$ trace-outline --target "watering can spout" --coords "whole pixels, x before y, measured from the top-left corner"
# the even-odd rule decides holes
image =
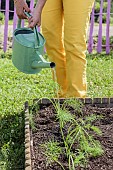
[[[45,68],[54,68],[55,67],[55,63],[53,62],[47,62],[40,53],[41,52],[37,51],[36,50],[37,56],[36,60],[33,61],[31,67],[34,69],[42,68],[40,69]]]
[[[54,68],[55,67],[55,63],[53,62],[39,61],[33,61],[32,64],[32,66],[30,66],[34,69],[43,68]]]

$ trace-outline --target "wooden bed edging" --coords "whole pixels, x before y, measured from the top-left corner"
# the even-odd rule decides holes
[[[107,98],[75,98],[77,99],[81,101],[82,101],[83,104],[88,105],[92,105],[100,107],[113,107],[113,98],[109,98],[105,97]],[[48,99],[46,98],[45,98],[41,99],[35,99],[34,98],[33,103],[38,102],[40,104],[46,104],[44,105],[49,104],[52,102]],[[62,103],[66,100],[62,98],[61,100],[60,98],[60,102]],[[50,99],[53,101],[57,100],[59,99]]]
[[[25,170],[32,170],[31,161],[31,147],[30,144],[31,146],[30,132],[29,116],[29,107],[28,102],[25,102]]]
[[[30,135],[30,130],[29,115],[29,107],[28,102],[25,102],[24,108],[25,112],[25,170],[32,170],[31,156],[32,154],[31,155],[33,148],[33,140],[31,136]],[[83,104],[88,105],[96,106],[101,107],[113,107],[113,98],[109,98],[105,97],[107,98],[76,98],[79,100],[83,102]],[[41,99],[34,99],[33,102],[34,103],[36,102],[40,104],[38,105],[44,105],[51,104],[51,101],[49,99],[45,98]],[[60,102],[62,103],[66,100],[64,99],[60,99]],[[50,99],[53,101],[57,100],[59,99]]]

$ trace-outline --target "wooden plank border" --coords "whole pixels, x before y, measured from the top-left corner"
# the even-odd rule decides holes
[[[104,107],[113,107],[113,98],[109,98],[105,97],[106,98],[75,98],[79,100],[84,104],[86,105],[90,105],[89,104],[93,106]],[[45,98],[41,99],[35,99],[34,98],[33,103],[38,102],[40,104],[46,104],[44,105],[49,104],[52,102],[48,99],[46,98]],[[66,100],[62,98],[63,99],[60,99],[60,103],[62,103]],[[52,101],[59,100],[59,99],[51,99]]]
[[[31,146],[30,132],[29,116],[29,106],[27,101],[25,104],[25,170],[32,170],[31,167],[32,169],[31,162],[31,147],[30,144]]]

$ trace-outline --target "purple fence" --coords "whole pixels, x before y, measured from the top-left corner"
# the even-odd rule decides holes
[[[103,6],[104,0],[100,0],[100,11],[97,13],[95,13],[95,6],[97,2],[95,2],[95,4],[91,14],[90,27],[89,25],[88,36],[88,52],[91,53],[94,49],[99,53],[101,53],[103,49],[104,50],[105,50],[107,54],[109,54],[111,50],[112,48],[113,50],[113,43],[109,41],[111,40],[110,39],[113,35],[113,30],[112,32],[113,27],[111,23],[110,22],[110,18],[113,14],[111,11],[111,1],[113,0],[109,0],[105,1],[107,4],[107,10],[104,14],[103,10]],[[7,44],[8,42],[9,30],[13,31],[11,33],[11,35],[17,26],[18,17],[17,17],[15,9],[13,10],[15,11],[10,10],[9,5],[11,0],[6,0],[5,3],[5,9],[1,9],[1,6],[2,0],[0,0],[0,12],[4,12],[5,14],[5,19],[4,24],[0,25],[0,34],[1,32],[4,36],[3,37],[3,49],[5,53],[7,50]],[[10,25],[8,24],[9,20],[9,12],[13,13],[13,25]],[[30,9],[33,10],[34,4],[34,0],[31,0],[30,3]],[[103,24],[103,15],[106,15],[106,24]],[[99,24],[95,23],[95,19],[98,15],[98,23]],[[22,22],[22,26],[24,26],[24,19]],[[104,38],[105,40],[103,44],[103,37],[106,37]]]
[[[110,22],[110,18],[113,13],[111,11],[112,0],[110,0],[104,1],[108,4],[107,5],[107,10],[105,14],[103,11],[103,5],[104,7],[103,2],[104,2],[103,0],[100,0],[100,9],[99,13],[95,13],[95,9],[96,1],[94,7],[91,14],[91,19],[89,32],[88,43],[88,49],[89,53],[92,53],[93,49],[97,49],[95,50],[99,53],[101,53],[103,49],[104,50],[106,51],[106,54],[109,54],[111,49],[113,49],[113,42],[109,41],[111,40],[109,39],[113,37],[113,27]],[[98,27],[97,24],[95,26],[95,18],[98,14],[99,22]],[[106,24],[103,24],[103,15],[106,15]],[[94,39],[95,35],[97,37],[96,42],[95,44]],[[105,42],[103,42],[103,38],[105,37]]]

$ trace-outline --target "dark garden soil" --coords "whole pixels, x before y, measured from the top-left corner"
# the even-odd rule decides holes
[[[41,106],[40,110],[39,112],[35,114],[34,118],[36,129],[32,131],[33,146],[32,159],[32,166],[33,170],[62,170],[62,168],[56,163],[52,163],[51,165],[47,165],[46,157],[44,156],[40,147],[40,144],[45,143],[45,141],[49,141],[50,139],[54,139],[60,142],[61,141],[61,137],[59,125],[58,121],[56,119],[56,114],[53,107],[50,105],[46,106]],[[104,153],[102,156],[94,158],[89,158],[87,167],[76,167],[75,170],[113,170],[113,108],[99,108],[95,106],[89,106],[89,105],[83,107],[83,112],[82,116],[88,115],[92,114],[101,115],[104,117],[101,119],[96,120],[96,121],[92,123],[97,126],[101,129],[102,133],[102,136],[95,134],[95,139],[99,140],[104,151]],[[65,168],[65,170],[70,170],[67,166],[66,159],[64,156],[61,156],[59,161],[62,163]],[[76,112],[74,113],[74,111],[70,109],[72,113],[77,115],[77,119],[79,116]]]

